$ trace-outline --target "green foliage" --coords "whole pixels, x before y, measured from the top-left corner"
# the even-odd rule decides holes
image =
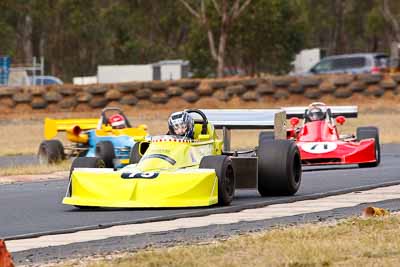
[[[98,0],[1,0],[0,5],[0,54],[7,54],[13,56],[13,62],[25,62],[30,43],[31,45],[30,55],[45,57],[47,73],[59,76],[68,82],[76,75],[94,75],[99,64],[145,64],[167,59],[183,59],[190,60],[193,73],[198,77],[215,76],[216,61],[212,59],[206,31],[196,18],[186,9],[180,1],[172,0]],[[233,23],[228,32],[225,66],[245,70],[249,75],[261,72],[282,73],[290,70],[290,63],[298,51],[305,48],[320,47],[326,49],[328,53],[344,53],[374,51],[387,51],[393,35],[392,30],[381,14],[380,7],[382,1],[374,0],[358,1],[354,0],[254,0]],[[207,16],[218,48],[218,38],[220,31],[220,18],[211,0],[205,0]],[[400,2],[392,0],[391,5],[392,11],[400,21]],[[187,1],[198,8],[199,1]],[[229,5],[233,4],[234,0],[229,0]]]
[[[303,47],[304,39],[304,25],[299,19],[296,13],[296,4],[289,0],[258,0],[253,2],[247,11],[235,26],[231,39],[231,45],[229,48],[231,64],[235,66],[243,62],[247,72],[253,74],[261,71],[274,73],[287,72],[294,55]]]

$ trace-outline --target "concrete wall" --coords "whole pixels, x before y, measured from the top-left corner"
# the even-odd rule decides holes
[[[142,81],[149,81],[153,80],[153,67],[151,63],[146,65],[116,65],[102,66],[98,66],[97,77],[99,83],[116,83],[129,82],[133,80]]]

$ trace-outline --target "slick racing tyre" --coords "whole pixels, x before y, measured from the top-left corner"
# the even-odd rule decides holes
[[[109,168],[113,168],[114,166],[113,159],[114,161],[115,155],[114,147],[111,141],[102,141],[96,144],[96,149],[95,151],[96,157],[104,161],[106,167]]]
[[[94,157],[78,157],[73,160],[70,170],[70,177],[72,173],[72,171],[76,168],[104,168],[106,167],[104,161],[98,158]]]
[[[129,164],[137,164],[140,160],[142,156],[140,155],[139,150],[140,143],[135,143],[135,145],[131,148],[129,160]]]
[[[302,169],[300,155],[299,151],[295,142],[288,140],[271,140],[260,136],[258,150],[257,154],[258,158],[258,190],[261,196],[293,195],[297,192],[300,186],[301,182]]]
[[[376,160],[375,162],[365,163],[361,163],[360,162],[359,167],[363,168],[364,167],[376,167],[380,164],[381,154],[379,136],[379,131],[377,127],[371,127],[358,127],[357,130],[356,134],[357,136],[357,140],[360,141],[364,139],[368,139],[373,138],[375,141],[375,156]]]
[[[265,140],[263,139],[269,140],[273,140],[275,139],[275,135],[274,132],[268,131],[264,131],[260,132],[259,136],[259,140]]]
[[[225,206],[230,205],[233,199],[235,190],[235,177],[231,159],[227,156],[223,155],[217,156],[207,156],[203,157],[200,163],[200,167],[198,168],[214,169],[218,178],[218,205]]]
[[[105,164],[104,161],[98,158],[94,157],[78,157],[73,160],[70,170],[69,178],[70,180],[69,187],[69,191],[68,193],[70,197],[72,194],[72,188],[71,177],[72,173],[75,168],[105,168]],[[78,208],[81,209],[93,209],[98,207],[74,205]]]
[[[46,140],[41,143],[39,147],[38,154],[38,159],[40,164],[52,164],[57,163],[65,159],[64,148],[62,144],[59,140]]]
[[[149,146],[149,143],[147,142],[143,142],[139,143],[135,143],[135,144],[132,148],[130,153],[129,164],[135,164],[139,162],[142,157],[142,156],[146,151]]]

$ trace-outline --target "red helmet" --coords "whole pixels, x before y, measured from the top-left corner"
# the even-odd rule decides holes
[[[111,116],[110,115],[108,122],[109,120],[109,124],[115,129],[119,129],[126,128],[126,124],[125,120],[123,116],[119,114],[115,114]]]

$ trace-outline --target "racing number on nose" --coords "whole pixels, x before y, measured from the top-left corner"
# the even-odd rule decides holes
[[[328,149],[328,145],[326,144],[314,144],[316,145],[312,146],[311,150],[314,150],[314,152],[319,145],[323,145],[323,150],[327,150]]]
[[[336,149],[337,145],[335,143],[329,142],[314,142],[310,143],[306,143],[302,145],[302,149],[307,152],[310,153],[320,154],[321,153],[327,153],[332,151]]]

